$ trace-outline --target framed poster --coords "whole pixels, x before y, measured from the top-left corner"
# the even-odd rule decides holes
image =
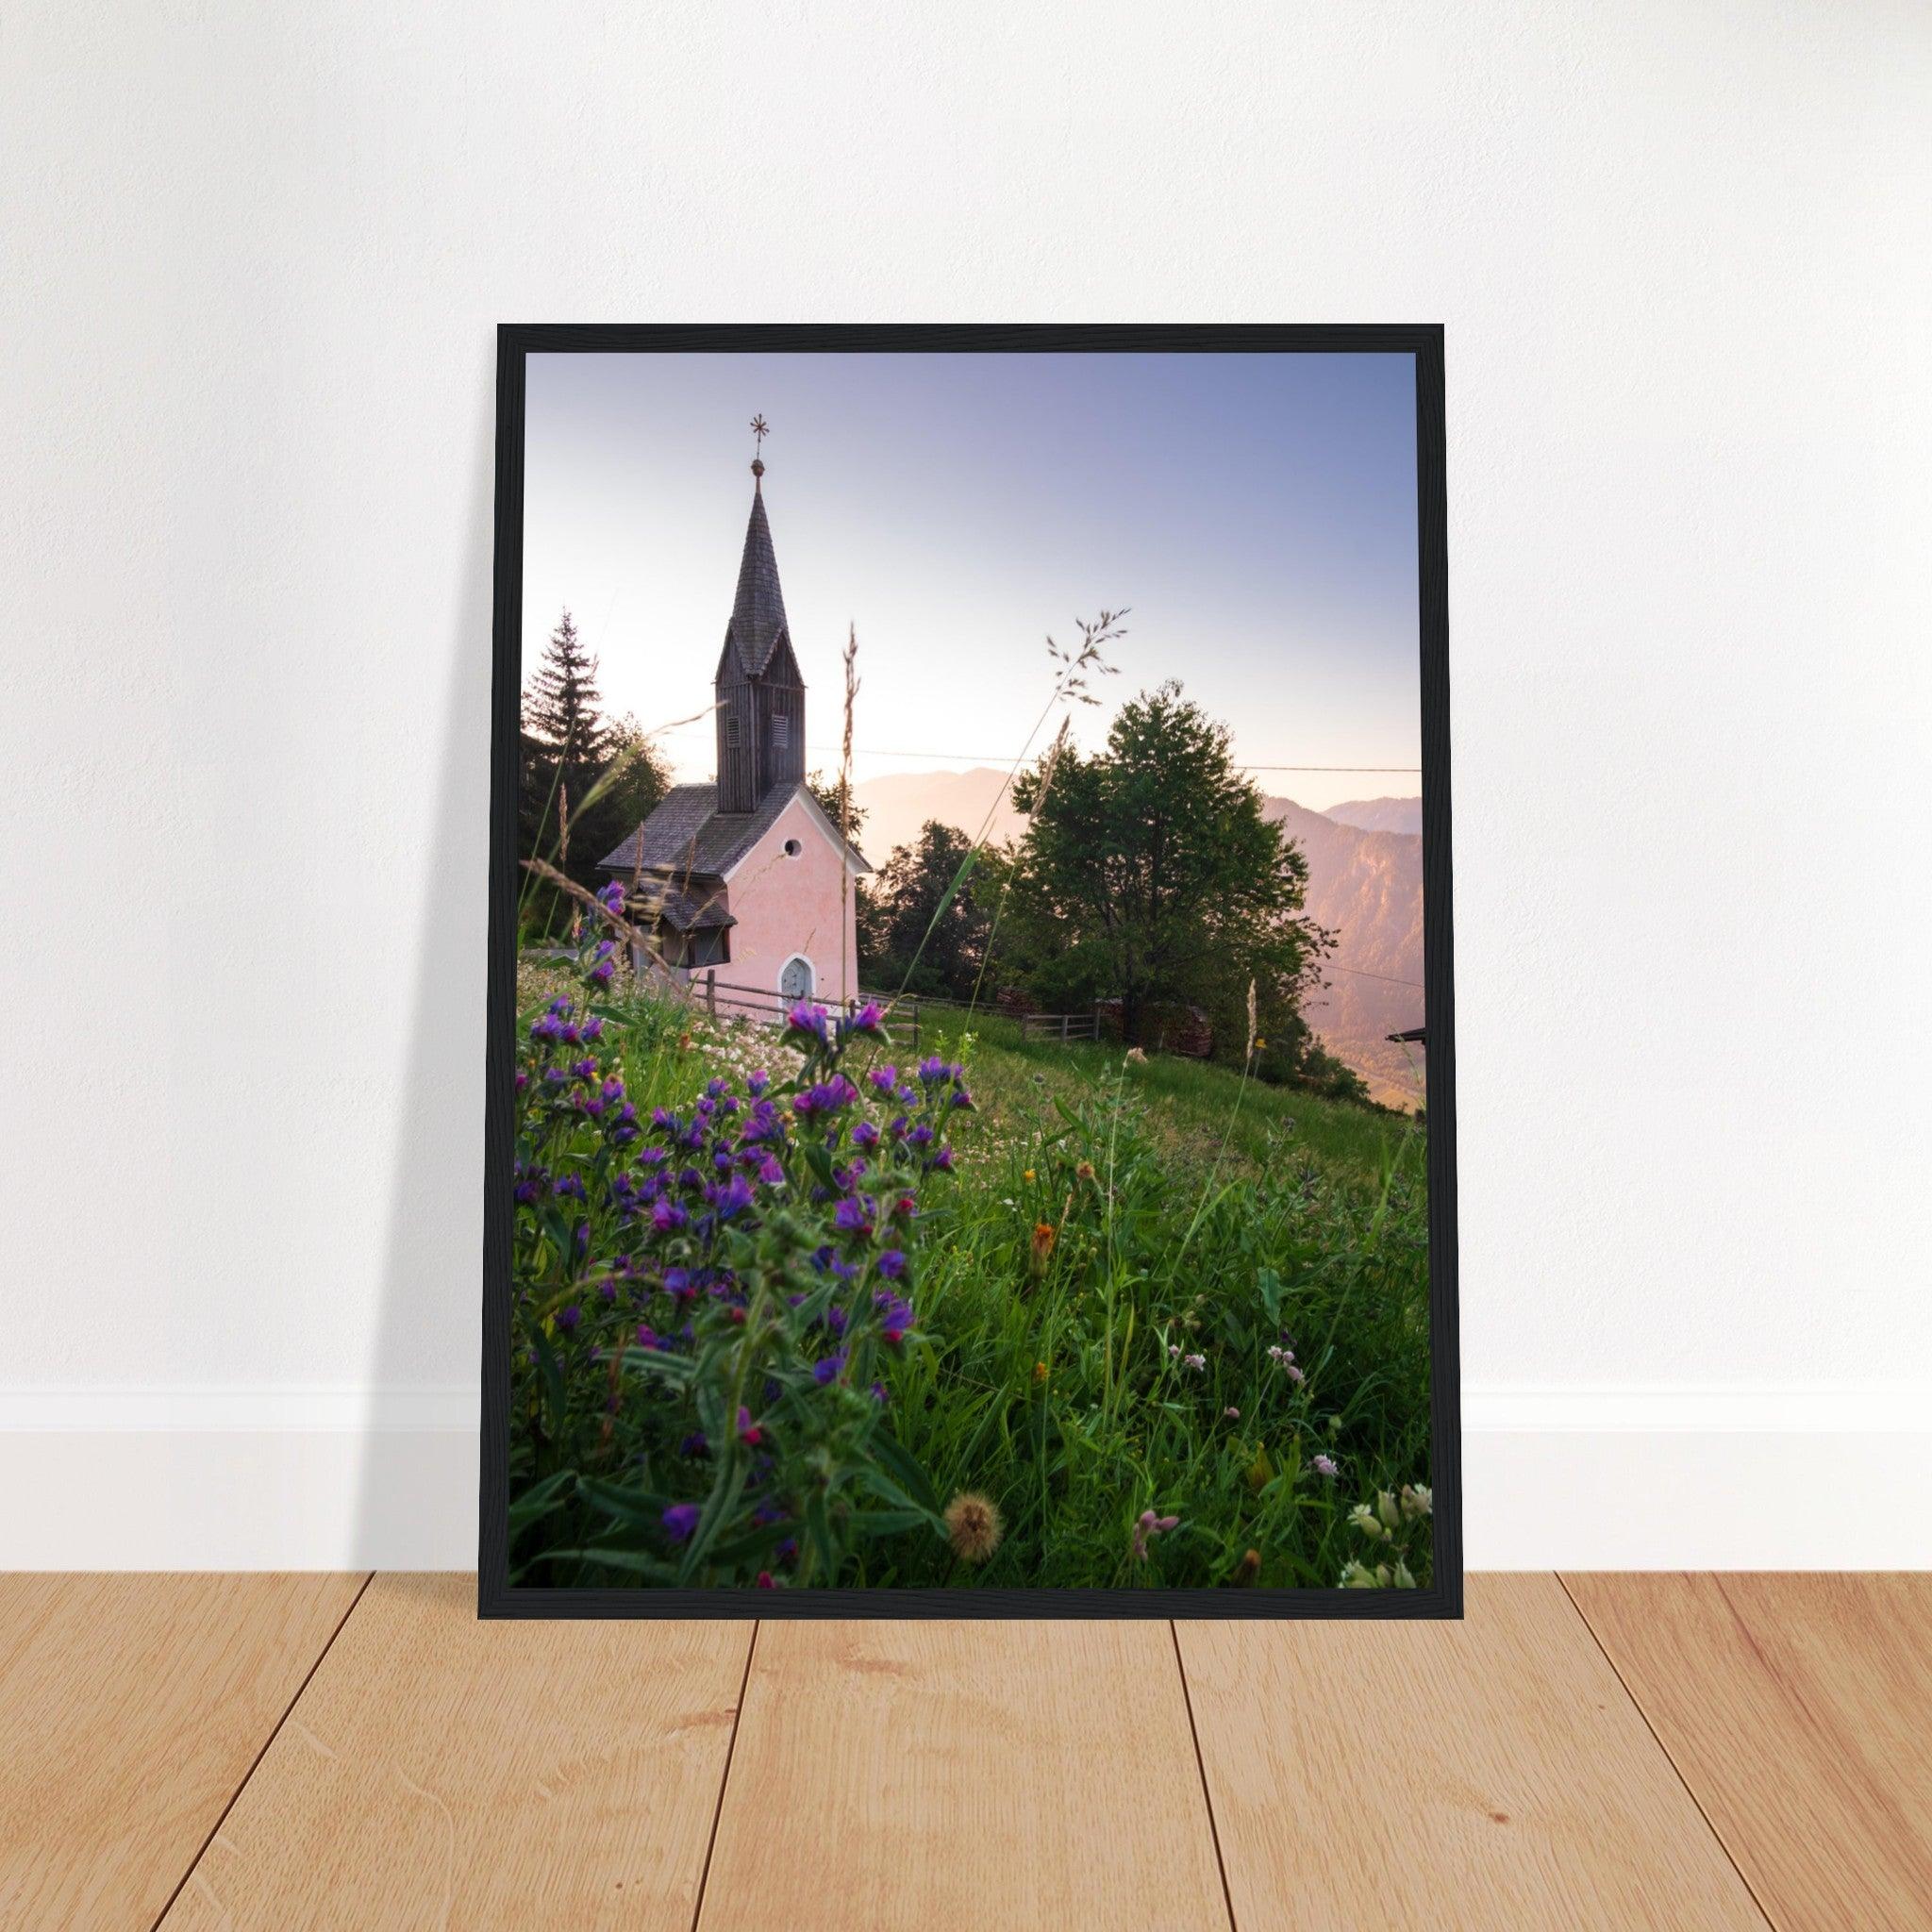
[[[1453,1616],[1461,1610],[1442,334],[1437,327],[504,327],[499,356],[480,1596],[484,1615]]]

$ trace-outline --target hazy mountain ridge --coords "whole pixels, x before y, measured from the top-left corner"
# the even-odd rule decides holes
[[[857,840],[874,868],[883,866],[898,845],[915,845],[924,823],[934,819],[976,839],[985,825],[987,839],[995,845],[1024,831],[1025,820],[1001,793],[1008,775],[992,768],[977,767],[966,771],[894,774],[858,783],[853,790],[854,802],[867,814]],[[993,813],[992,824],[986,825],[989,809]]]
[[[1350,801],[1325,808],[1323,815],[1341,824],[1365,830],[1417,834],[1422,830],[1422,803],[1419,797],[1385,797],[1371,800]]]
[[[1263,808],[1301,846],[1309,867],[1307,910],[1315,922],[1337,936],[1327,964],[1329,986],[1308,1001],[1307,1018],[1332,1052],[1364,1076],[1376,1099],[1410,1106],[1422,1099],[1421,1054],[1388,1042],[1386,1035],[1423,1024],[1423,905],[1419,798],[1356,801],[1319,813],[1286,798],[1272,798]],[[856,785],[854,799],[867,813],[858,841],[874,866],[884,865],[895,846],[915,843],[921,826],[931,818],[975,837],[992,815],[987,834],[995,843],[1024,832],[1025,820],[1001,794],[1006,774],[985,767],[960,772],[890,774]],[[1349,813],[1389,820],[1389,825],[1364,825],[1337,815]]]
[[[1422,1097],[1420,1055],[1388,1041],[1386,1035],[1423,1024],[1423,899],[1420,835],[1357,828],[1282,798],[1267,800],[1265,813],[1282,825],[1305,854],[1310,871],[1305,910],[1336,939],[1335,949],[1324,963],[1328,986],[1306,1004],[1308,1022],[1335,1054],[1366,1077],[1377,1098],[1413,1104]]]

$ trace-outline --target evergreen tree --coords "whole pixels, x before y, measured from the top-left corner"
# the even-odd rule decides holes
[[[525,692],[522,703],[520,830],[524,856],[543,858],[587,887],[599,883],[595,865],[616,840],[597,843],[609,830],[609,812],[597,810],[599,785],[609,769],[615,745],[602,716],[596,659],[586,651],[568,608],[564,609]],[[557,924],[546,899],[542,926]]]

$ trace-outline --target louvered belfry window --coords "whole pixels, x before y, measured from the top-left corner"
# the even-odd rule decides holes
[[[773,722],[774,733],[773,741],[774,749],[782,751],[789,748],[789,741],[791,719],[786,715],[781,713],[774,716]]]

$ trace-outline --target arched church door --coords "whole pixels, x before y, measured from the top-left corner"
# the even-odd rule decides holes
[[[815,973],[811,961],[803,956],[793,956],[786,961],[781,973],[779,987],[780,994],[789,1001],[810,998],[815,991]]]

